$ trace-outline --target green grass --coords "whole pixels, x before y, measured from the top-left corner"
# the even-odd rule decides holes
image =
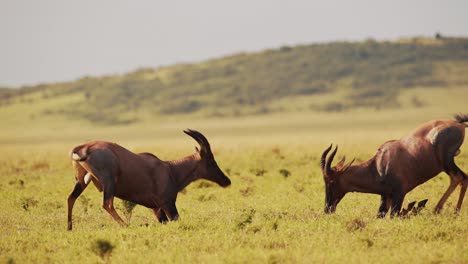
[[[40,115],[30,120],[30,114],[47,105],[17,104],[3,107],[0,112],[3,124],[0,136],[0,263],[85,263],[106,262],[119,263],[190,262],[213,263],[306,263],[315,262],[338,263],[346,262],[357,263],[368,262],[463,263],[468,261],[468,250],[466,243],[468,208],[466,200],[458,217],[453,212],[459,190],[453,194],[441,215],[432,215],[432,210],[448,185],[448,176],[443,173],[408,194],[403,204],[416,200],[430,199],[421,215],[407,219],[375,219],[380,196],[356,193],[348,194],[340,204],[335,215],[323,214],[324,198],[323,180],[318,163],[321,152],[332,142],[340,145],[338,156],[356,157],[358,161],[368,160],[383,141],[401,137],[421,123],[434,118],[450,119],[453,113],[466,112],[467,87],[461,87],[430,89],[422,87],[409,90],[398,97],[401,107],[396,109],[374,110],[359,108],[340,113],[327,113],[294,109],[284,113],[225,118],[204,118],[184,115],[167,117],[154,116],[143,122],[127,126],[95,126],[85,121]],[[195,142],[181,132],[186,128],[199,129],[209,138],[219,165],[231,178],[233,185],[226,189],[204,182],[194,182],[176,201],[182,219],[163,225],[159,224],[149,209],[139,206],[134,209],[129,228],[120,228],[101,207],[102,195],[92,185],[78,198],[74,210],[74,231],[66,231],[66,199],[74,185],[73,173],[67,152],[74,146],[88,140],[102,139],[116,142],[134,151],[149,151],[166,160],[178,158],[192,153]],[[456,161],[464,171],[468,171],[468,148],[465,143]],[[117,200],[117,209],[123,217],[125,206]],[[416,108],[412,102],[415,95],[423,104]],[[71,97],[56,104],[65,104],[76,99]]]
[[[322,177],[318,165],[318,158],[322,149],[308,142],[298,145],[271,143],[253,147],[248,144],[226,147],[213,145],[219,165],[228,173],[233,183],[227,190],[211,184],[195,182],[177,200],[181,221],[160,225],[149,210],[140,206],[135,207],[129,228],[120,228],[101,207],[102,195],[91,185],[77,201],[74,210],[74,231],[66,232],[66,198],[73,188],[73,174],[66,156],[61,147],[31,151],[17,149],[2,153],[0,193],[0,262],[4,263],[12,260],[16,263],[84,263],[106,261],[96,251],[97,240],[108,241],[114,248],[108,259],[114,263],[153,263],[157,261],[220,263],[261,262],[269,263],[288,262],[300,263],[321,262],[414,262],[418,263],[437,262],[466,262],[468,258],[466,243],[466,223],[468,209],[465,203],[459,216],[452,214],[457,192],[448,202],[442,214],[434,216],[431,211],[448,184],[448,176],[441,175],[414,190],[406,197],[405,204],[414,200],[429,199],[428,207],[421,215],[408,219],[375,219],[380,197],[366,194],[348,194],[340,204],[335,215],[324,215],[323,210],[324,198]],[[175,148],[144,148],[166,158],[175,158],[187,153],[184,147],[174,144]],[[357,158],[362,160],[372,156],[372,146],[362,142]],[[457,158],[458,163],[466,172],[468,155],[464,153]],[[122,216],[124,205],[117,200],[117,208]],[[286,178],[279,172],[286,168],[291,174]],[[266,171],[260,176],[255,175],[260,169]]]

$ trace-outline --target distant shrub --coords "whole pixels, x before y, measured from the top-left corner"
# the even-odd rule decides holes
[[[136,117],[132,118],[122,118],[118,116],[117,117],[117,113],[108,113],[97,110],[97,111],[90,112],[84,113],[84,117],[93,123],[95,123],[105,125],[128,125],[137,122],[138,120]]]
[[[319,108],[323,111],[328,112],[343,112],[346,108],[344,104],[339,102],[335,102],[330,102],[326,104],[323,107]]]
[[[298,89],[297,92],[297,94],[302,95],[310,95],[323,93],[328,91],[329,87],[328,83],[325,81],[313,81],[315,82],[311,82],[307,83],[307,86],[303,86],[303,87]]]
[[[264,105],[262,106],[261,106],[254,111],[254,114],[267,114],[271,112],[270,108]]]
[[[414,96],[411,98],[411,102],[414,107],[419,108],[424,107],[425,105],[425,103],[418,98],[419,97]]]
[[[291,174],[291,172],[289,170],[285,169],[280,169],[279,172],[282,176],[286,178],[290,176]]]
[[[385,96],[385,92],[381,90],[373,89],[367,89],[363,90],[359,90],[354,92],[351,96],[352,99],[356,100],[369,98],[380,97]]]
[[[183,101],[173,102],[166,102],[161,109],[160,112],[164,114],[188,113],[191,113],[196,111],[200,109],[202,105],[199,101],[195,100],[191,100],[185,101],[187,100],[181,100]]]

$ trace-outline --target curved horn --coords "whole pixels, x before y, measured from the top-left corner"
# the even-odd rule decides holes
[[[333,160],[337,152],[338,146],[339,145],[337,145],[327,160],[325,164],[325,171],[327,176],[331,174],[332,173],[331,166]]]
[[[326,158],[327,154],[328,154],[332,147],[332,143],[322,154],[320,164],[322,171],[325,172],[325,168]]]
[[[189,129],[182,131],[186,134],[190,136],[199,143],[201,149],[199,150],[202,152],[210,153],[211,151],[210,145],[208,141],[204,135],[197,131]]]

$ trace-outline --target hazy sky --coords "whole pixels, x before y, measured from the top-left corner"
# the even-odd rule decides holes
[[[73,80],[87,75],[96,76],[105,74],[124,73],[142,67],[155,67],[183,62],[195,62],[240,52],[249,52],[286,45],[304,44],[337,40],[392,39],[408,36],[432,36],[437,32],[447,35],[468,36],[468,0],[393,0],[389,1],[367,0],[318,1],[306,0],[295,1],[255,0],[237,0],[233,1],[213,0],[180,1],[174,0],[159,1],[82,0],[0,0],[0,85],[15,86],[45,82]]]

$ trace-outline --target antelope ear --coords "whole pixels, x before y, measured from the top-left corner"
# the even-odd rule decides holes
[[[344,155],[343,158],[339,161],[335,167],[339,170],[340,169],[343,167],[345,160],[346,159]]]
[[[343,171],[345,171],[349,169],[349,167],[351,167],[355,160],[354,158],[353,160],[346,165],[344,165],[344,167],[340,169]]]

